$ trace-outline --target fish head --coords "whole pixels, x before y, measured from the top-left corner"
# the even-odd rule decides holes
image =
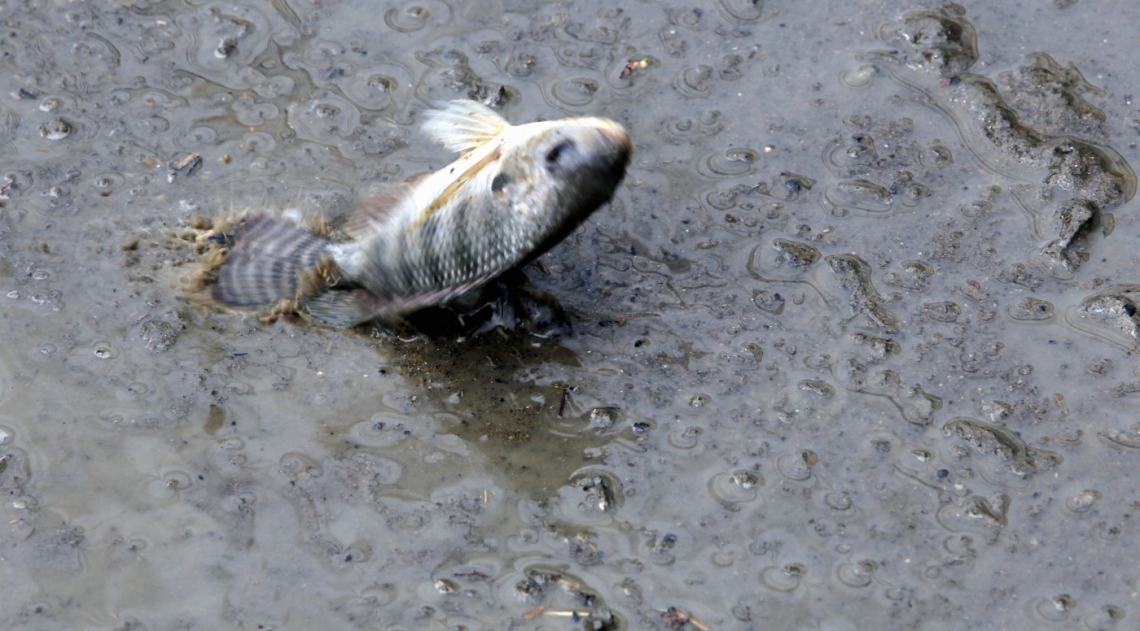
[[[598,208],[610,200],[624,176],[631,155],[631,144],[628,132],[619,124],[609,119],[589,117],[532,123],[511,128],[500,137],[499,157],[491,167],[496,170],[491,179],[491,193],[535,225],[543,242],[535,256],[556,243],[577,227]]]

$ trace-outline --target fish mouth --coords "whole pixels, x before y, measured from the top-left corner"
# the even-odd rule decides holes
[[[627,154],[632,151],[631,141],[627,131],[622,126],[615,123],[606,125],[602,125],[597,128],[599,133],[604,137],[606,141],[614,145],[623,153]]]

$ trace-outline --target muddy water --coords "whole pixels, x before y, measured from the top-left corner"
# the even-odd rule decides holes
[[[1137,497],[1140,269],[1135,197],[1140,73],[1131,47],[1140,15],[1131,4],[1039,0],[1012,8],[905,3],[712,2],[664,7],[655,3],[483,4],[432,1],[400,3],[25,2],[3,6],[0,162],[1,383],[0,448],[0,625],[5,628],[538,629],[1128,629],[1137,625]],[[557,324],[428,337],[409,327],[337,330],[218,309],[194,293],[202,218],[266,208],[337,219],[386,184],[449,162],[416,128],[430,102],[475,97],[517,122],[583,113],[613,117],[631,130],[636,158],[615,201],[524,273],[566,313]]]

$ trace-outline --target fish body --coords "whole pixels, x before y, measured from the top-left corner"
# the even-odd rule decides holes
[[[377,318],[390,319],[424,307],[445,303],[540,255],[558,243],[611,198],[626,171],[631,149],[628,133],[617,123],[603,118],[574,118],[512,126],[492,110],[472,101],[454,101],[427,114],[423,129],[447,148],[462,154],[454,163],[395,188],[359,211],[343,226],[347,241],[331,241],[262,214],[247,218],[234,236],[234,247],[219,268],[212,295],[222,303],[241,306],[269,305],[282,300],[294,300],[316,319],[332,325],[349,326]]]

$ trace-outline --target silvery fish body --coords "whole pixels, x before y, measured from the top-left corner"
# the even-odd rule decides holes
[[[453,101],[442,109],[428,112],[423,130],[462,156],[445,168],[420,176],[390,192],[353,216],[343,228],[349,239],[338,243],[261,214],[246,219],[234,236],[234,247],[219,268],[213,294],[222,303],[244,306],[266,305],[293,299],[317,320],[346,327],[376,318],[392,318],[424,307],[444,303],[540,255],[565,237],[611,197],[624,175],[631,149],[628,133],[616,122],[599,118],[574,118],[511,126],[495,112],[472,101]]]

